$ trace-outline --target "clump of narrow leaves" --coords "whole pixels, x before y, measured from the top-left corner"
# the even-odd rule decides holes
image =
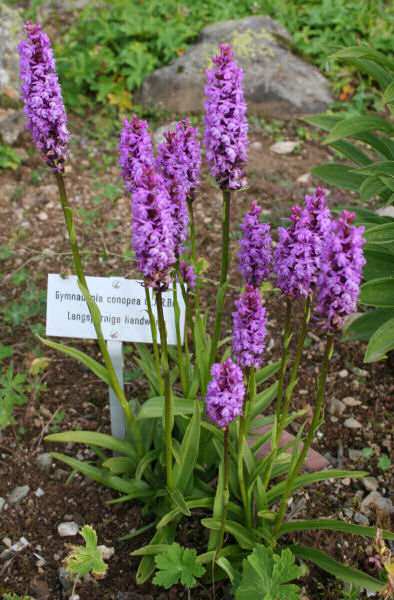
[[[158,570],[153,580],[154,584],[162,586],[168,589],[180,582],[182,584],[188,588],[192,588],[197,584],[196,577],[200,577],[205,573],[205,569],[201,564],[197,563],[197,555],[196,550],[182,547],[175,542],[170,545],[167,553],[155,556],[155,562]]]

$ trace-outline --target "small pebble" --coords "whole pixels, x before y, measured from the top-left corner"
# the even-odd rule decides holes
[[[345,411],[346,407],[344,403],[336,398],[332,398],[329,404],[328,410],[331,415],[340,415]]]
[[[378,480],[375,477],[369,476],[365,477],[361,480],[361,481],[365,488],[369,491],[375,491],[379,488],[379,484]]]
[[[342,369],[338,374],[340,378],[344,378],[348,377],[349,373],[347,369]]]
[[[347,419],[344,422],[344,426],[350,429],[357,429],[362,427],[361,423],[360,423],[355,419],[352,417]]]
[[[13,505],[18,503],[22,501],[28,494],[31,488],[27,485],[23,485],[25,486],[19,486],[15,487],[9,495],[8,498],[8,502]]]
[[[366,526],[369,526],[370,524],[369,519],[364,515],[358,511],[354,513],[354,521],[358,524]]]
[[[58,534],[62,537],[73,536],[77,535],[77,534],[79,530],[79,524],[74,521],[70,521],[72,522],[67,522],[61,523],[58,527]]]
[[[0,514],[4,508],[6,504],[6,500],[2,497],[0,497]]]
[[[362,451],[360,450],[349,448],[348,451],[349,455],[349,459],[355,462],[361,459],[362,457]]]
[[[115,551],[114,547],[108,547],[104,545],[100,545],[99,547],[98,545],[98,550],[100,550],[101,556],[103,560],[108,560],[114,555]]]
[[[37,464],[38,468],[41,472],[48,473],[50,472],[51,466],[53,462],[53,459],[50,453],[43,453],[37,456]]]
[[[373,505],[374,505],[381,509],[381,510],[390,514],[394,511],[392,503],[390,499],[383,497],[378,491],[373,491],[368,494],[368,496],[362,501],[360,511],[367,516],[371,515],[370,506],[372,509]]]
[[[349,486],[351,483],[351,479],[349,478],[345,478],[341,480],[343,484],[344,485]]]
[[[293,152],[295,148],[299,145],[298,142],[290,141],[280,141],[270,146],[270,150],[276,154],[282,155],[283,154],[289,154]]]
[[[250,149],[261,150],[262,148],[263,147],[261,142],[257,141],[250,143],[249,146]]]
[[[348,396],[343,399],[343,403],[347,406],[354,407],[354,406],[358,406],[362,404],[360,400],[355,399],[354,397]]]
[[[19,552],[20,552],[30,545],[30,544],[28,541],[25,537],[21,537],[16,543],[11,546],[10,550],[11,550],[16,553]]]
[[[9,537],[5,537],[2,539],[2,543],[8,548],[11,548],[12,542],[10,538]]]
[[[34,492],[35,496],[39,498],[43,496],[45,492],[44,493],[44,489],[43,491],[41,487],[37,488]]]

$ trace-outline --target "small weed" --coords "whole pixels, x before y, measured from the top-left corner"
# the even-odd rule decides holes
[[[367,460],[373,457],[374,456],[374,452],[372,448],[368,447],[366,447],[362,449],[362,454],[363,458]]]
[[[66,413],[65,409],[63,409],[56,413],[56,414],[53,419],[50,429],[51,433],[58,433],[60,429],[60,425],[64,418]]]
[[[389,458],[386,454],[382,454],[378,459],[377,465],[379,466],[377,467],[383,470],[386,470],[391,467],[391,462]]]

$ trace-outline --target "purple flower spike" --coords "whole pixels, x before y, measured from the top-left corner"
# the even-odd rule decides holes
[[[270,225],[259,221],[259,217],[262,209],[252,201],[251,208],[246,214],[243,222],[240,227],[244,235],[239,241],[241,249],[238,255],[239,259],[239,269],[245,282],[258,289],[262,283],[268,276],[270,271],[271,255],[271,246]]]
[[[129,193],[133,193],[139,186],[145,168],[154,166],[154,157],[151,139],[148,130],[148,125],[146,121],[139,120],[137,116],[134,114],[131,121],[124,120],[124,128],[121,134],[121,139],[119,148],[120,152],[119,164],[122,170],[122,176],[124,180],[126,189]]]
[[[207,161],[212,175],[222,189],[236,190],[247,185],[243,169],[247,159],[247,133],[246,104],[243,93],[242,85],[243,71],[238,67],[231,50],[231,46],[221,45],[220,53],[211,60],[214,64],[211,70],[207,72],[208,83],[205,89],[207,100],[205,104],[206,114],[204,118],[205,127],[204,140]]]
[[[318,290],[317,300],[318,304],[316,311],[321,314],[326,320],[322,327],[333,330],[343,324],[344,317],[356,311],[356,305],[360,289],[360,284],[362,276],[362,268],[366,261],[363,255],[362,247],[365,242],[363,237],[364,227],[356,227],[352,225],[355,215],[344,210],[341,216],[333,225],[331,232],[327,237],[321,258],[320,274],[317,282]]]
[[[54,57],[49,37],[41,31],[41,26],[37,25],[33,26],[27,20],[25,27],[27,34],[27,40],[20,42],[18,48],[20,59],[20,77],[23,83],[21,87],[21,96],[24,103],[24,111],[27,121],[26,127],[31,133],[34,141],[50,168],[60,173],[64,173],[64,163],[67,157],[67,144],[70,138],[67,128],[67,119],[57,75]]]
[[[237,312],[233,312],[233,326],[234,336],[232,342],[232,346],[233,352],[236,357],[237,364],[244,368],[253,366],[258,369],[262,363],[262,355],[265,347],[266,329],[266,310],[262,305],[262,299],[258,290],[254,288],[250,285],[246,284],[246,290],[244,294],[240,294],[239,300],[235,301]]]
[[[165,187],[161,176],[155,173],[154,167],[145,167],[139,179],[140,185],[132,195],[132,214],[133,218],[132,225],[132,247],[136,254],[140,269],[149,286],[162,290],[167,289],[171,279],[167,272],[176,260],[175,252],[174,225],[171,216],[171,210],[169,194]]]
[[[177,178],[185,192],[186,196],[193,196],[195,191],[199,184],[198,177],[201,164],[201,150],[200,143],[197,139],[198,129],[192,127],[188,118],[177,123],[175,131],[169,131],[164,133],[165,143],[158,145],[157,167],[165,179]]]
[[[289,298],[306,297],[312,293],[316,285],[320,264],[320,256],[328,234],[331,230],[332,219],[329,209],[325,206],[324,191],[318,188],[315,196],[305,196],[305,208],[303,209],[296,205],[292,209],[291,224],[287,229],[278,227],[279,240],[274,252],[274,269],[277,275],[278,286]]]
[[[189,265],[185,260],[181,260],[180,265],[179,264],[181,276],[184,282],[190,289],[194,290],[196,287],[197,276],[195,274],[193,265]]]
[[[241,369],[230,358],[221,365],[218,363],[213,364],[211,370],[212,380],[208,383],[206,398],[206,409],[210,419],[222,429],[226,429],[229,424],[242,414],[242,409],[245,392],[245,388]]]

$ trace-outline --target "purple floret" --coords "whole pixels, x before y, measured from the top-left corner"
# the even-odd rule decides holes
[[[270,225],[265,223],[261,223],[259,219],[262,208],[252,202],[251,208],[246,214],[243,222],[240,227],[244,235],[239,241],[241,249],[238,255],[239,259],[239,269],[245,282],[256,288],[260,287],[264,279],[268,277],[270,271],[271,255],[271,246]]]
[[[356,311],[356,305],[360,290],[360,285],[362,277],[362,268],[366,261],[363,255],[362,247],[365,242],[363,236],[364,226],[356,227],[351,225],[356,215],[345,210],[338,220],[334,222],[330,233],[327,237],[321,258],[320,273],[317,284],[318,290],[316,312],[322,315],[325,320],[322,327],[333,330],[343,324],[344,317]]]
[[[247,160],[247,131],[246,106],[242,86],[243,70],[237,66],[237,61],[233,60],[233,53],[230,46],[221,45],[220,53],[212,59],[214,65],[211,70],[207,72],[208,83],[205,89],[207,100],[204,106],[206,110],[204,140],[207,161],[212,175],[222,189],[236,190],[247,185],[244,175],[244,166]]]
[[[140,269],[149,286],[162,290],[167,289],[171,280],[168,271],[176,261],[175,251],[174,226],[171,214],[170,198],[161,176],[156,173],[153,167],[144,167],[139,179],[140,185],[132,194],[132,247],[136,254]]]
[[[279,240],[274,252],[274,269],[277,275],[277,284],[281,291],[291,299],[299,297],[306,297],[311,295],[316,285],[320,264],[320,258],[324,243],[331,228],[331,218],[329,210],[325,205],[324,191],[319,188],[314,196],[306,196],[304,210],[297,205],[292,208],[291,225],[286,229],[282,227],[278,228]]]
[[[151,139],[148,130],[148,125],[146,121],[141,120],[134,114],[131,121],[124,119],[124,127],[121,133],[121,139],[119,148],[120,152],[119,164],[122,170],[122,177],[124,180],[126,189],[129,193],[133,193],[139,186],[145,168],[154,166],[154,157]]]
[[[246,283],[246,290],[244,294],[240,294],[239,299],[235,301],[237,311],[233,313],[233,328],[234,336],[232,342],[232,348],[237,364],[244,368],[253,366],[258,369],[262,363],[262,355],[265,347],[266,329],[266,310],[262,305],[262,299],[258,290],[254,288],[250,285]]]
[[[222,429],[226,429],[229,424],[242,414],[242,409],[245,392],[242,370],[230,358],[221,364],[217,363],[213,364],[211,370],[212,380],[208,383],[206,398],[206,409],[210,419]]]
[[[182,259],[179,266],[180,268],[180,273],[182,278],[184,282],[190,289],[195,290],[196,286],[197,277],[194,271],[194,267],[186,261]]]
[[[60,173],[64,173],[64,163],[67,157],[67,144],[70,138],[67,128],[67,119],[57,75],[55,61],[49,37],[41,31],[41,26],[37,25],[33,26],[27,20],[25,27],[27,34],[27,40],[20,42],[18,48],[20,59],[20,77],[23,83],[21,87],[21,96],[24,103],[24,111],[27,121],[26,127],[31,133],[34,141],[50,168]]]

